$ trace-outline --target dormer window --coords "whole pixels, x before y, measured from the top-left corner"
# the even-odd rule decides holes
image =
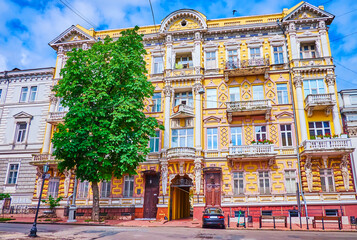
[[[193,53],[185,53],[183,54],[176,54],[175,69],[185,69],[193,67],[192,54]]]
[[[311,44],[304,44],[300,46],[300,57],[301,59],[316,58],[316,47],[314,43],[309,43]]]

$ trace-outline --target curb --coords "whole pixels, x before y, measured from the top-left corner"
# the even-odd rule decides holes
[[[42,224],[60,225],[70,225],[87,226],[115,226],[117,225],[105,224],[89,223],[71,223],[59,222],[55,223],[47,222],[37,222],[37,225]],[[3,222],[1,223],[12,224],[33,224],[33,222],[24,222],[18,221],[16,222]]]

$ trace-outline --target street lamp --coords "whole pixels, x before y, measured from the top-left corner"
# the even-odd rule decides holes
[[[39,209],[40,206],[42,193],[46,176],[47,173],[49,169],[49,165],[50,164],[46,163],[43,168],[42,183],[42,184],[39,197],[36,213],[33,225],[30,231],[29,237],[37,237],[37,228],[36,223],[37,225],[37,220]]]

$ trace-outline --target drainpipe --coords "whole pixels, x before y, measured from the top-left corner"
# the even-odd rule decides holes
[[[277,23],[279,27],[282,31],[283,33],[286,46],[286,51],[288,63],[289,77],[290,92],[291,92],[290,97],[291,103],[292,101],[293,114],[294,122],[297,123],[296,108],[293,96],[292,77],[290,62],[289,57],[288,45],[287,36],[284,29],[281,25],[279,20],[278,18]],[[308,217],[307,204],[306,199],[303,192],[302,186],[301,167],[300,162],[299,145],[300,147],[298,132],[297,127],[294,127],[296,139],[296,153],[298,164],[298,173],[300,182],[299,186],[301,195],[304,203],[306,215],[307,227],[308,225]]]

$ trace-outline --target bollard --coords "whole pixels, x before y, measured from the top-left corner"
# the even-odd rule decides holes
[[[246,228],[246,221],[245,212],[244,215],[244,228]]]
[[[322,216],[322,228],[324,231],[324,220]]]
[[[339,230],[343,229],[342,228],[342,226],[341,217],[338,218]]]
[[[259,219],[259,228],[263,227],[262,226],[262,216],[260,216]]]
[[[230,227],[230,214],[228,214],[228,227]]]
[[[292,228],[291,215],[292,214],[289,214],[290,224],[290,231]]]
[[[273,216],[273,218],[274,230],[276,227],[275,220],[275,216]]]

